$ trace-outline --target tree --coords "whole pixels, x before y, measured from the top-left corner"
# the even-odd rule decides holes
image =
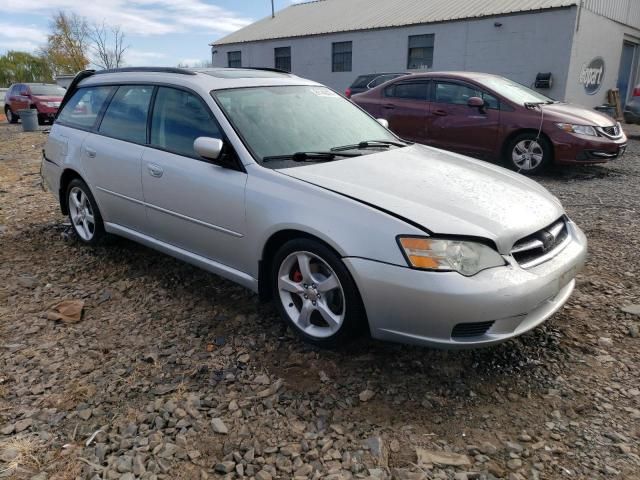
[[[26,52],[14,51],[9,51],[5,54],[0,56],[0,86],[8,86],[14,83],[29,82],[51,82],[53,76],[46,59],[40,56],[36,56]]]
[[[200,61],[197,61],[193,62],[187,61],[178,63],[177,67],[180,68],[209,68],[213,67],[213,65],[210,61],[204,60]]]
[[[130,46],[124,44],[125,35],[120,26],[109,26],[104,22],[101,24],[93,24],[88,35],[92,43],[91,46],[92,58],[91,63],[97,67],[103,69],[121,68],[124,64],[124,53]]]
[[[89,28],[86,19],[75,14],[68,14],[60,11],[52,18],[51,32],[48,36],[46,45],[41,52],[49,64],[50,68],[54,74],[73,74],[85,69],[89,63],[88,53],[89,49]]]

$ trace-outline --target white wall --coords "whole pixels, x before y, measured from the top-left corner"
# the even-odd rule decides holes
[[[624,39],[640,43],[640,31],[597,15],[586,9],[582,9],[577,25],[577,30],[575,35],[567,84],[566,97],[568,101],[591,107],[607,103],[607,90],[617,87],[618,74]],[[584,65],[589,63],[594,57],[602,57],[605,62],[605,72],[602,87],[595,95],[586,95],[583,85],[579,83],[580,74]]]
[[[387,29],[343,33],[232,45],[214,46],[217,51],[213,58],[214,66],[227,67],[227,51],[242,50],[242,66],[274,67],[274,48],[291,45],[293,73],[328,85],[342,92],[359,74],[390,71],[407,71],[408,35],[435,34],[434,64],[432,70],[456,70],[477,71],[500,74],[527,85],[533,84],[537,72],[553,72],[555,79],[554,89],[543,92],[553,97],[563,99],[565,90],[565,83],[569,63],[576,8],[567,8],[527,14],[520,14],[482,19]],[[352,72],[331,73],[331,56],[332,42],[353,41]],[[503,23],[501,27],[494,27],[495,22]]]

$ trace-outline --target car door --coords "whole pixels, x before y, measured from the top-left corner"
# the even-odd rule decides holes
[[[147,138],[147,119],[154,87],[147,85],[121,85],[113,92],[95,133],[89,134],[85,140],[83,151],[83,164],[93,184],[95,194],[105,222],[112,223],[143,233],[148,233],[146,213],[141,182],[141,164]],[[93,111],[96,107],[96,99],[88,98],[82,102],[83,108]]]
[[[473,85],[458,81],[442,80],[435,80],[432,87],[431,98],[431,107],[427,119],[430,145],[483,159],[491,158],[496,150],[500,123],[499,101],[492,95]],[[468,100],[472,97],[481,97],[485,102],[485,106],[481,108],[468,106]]]
[[[14,113],[18,113],[20,110],[29,108],[28,86],[24,84],[18,84],[14,89],[14,93],[12,97],[11,104],[11,108]]]
[[[407,140],[422,143],[426,142],[427,136],[426,119],[428,114],[429,106],[427,101],[429,80],[405,80],[393,83],[384,89],[383,96],[381,100],[381,117],[386,119],[389,123],[389,127],[394,133]]]
[[[195,254],[239,270],[245,259],[239,246],[245,232],[245,187],[248,176],[243,171],[221,167],[199,157],[194,151],[193,142],[197,137],[211,137],[223,139],[222,131],[205,102],[193,92],[171,87],[159,87],[155,99],[151,121],[150,145],[143,154],[142,183],[148,218],[152,236],[161,241]]]
[[[144,143],[146,136],[146,119],[124,119],[115,115],[122,101],[122,97],[129,87],[99,86],[91,86],[78,89],[58,116],[56,123],[70,127],[72,132],[81,131],[86,132],[79,152],[83,178],[88,184],[96,200],[105,223],[111,223],[124,226],[139,231],[144,224],[146,217],[143,201],[140,177],[140,165],[143,147],[134,142]],[[66,151],[67,140],[63,135],[57,141]],[[117,131],[110,127],[114,122],[123,122]],[[106,108],[109,115],[102,116]]]

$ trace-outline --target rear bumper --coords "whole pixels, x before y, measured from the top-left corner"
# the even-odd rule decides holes
[[[570,296],[575,284],[574,277],[583,266],[586,256],[586,237],[574,223],[568,223],[571,240],[564,249],[549,261],[530,269],[523,269],[510,257],[505,257],[509,266],[486,270],[472,277],[466,277],[454,272],[427,272],[356,258],[344,259],[358,286],[366,309],[372,336],[378,339],[445,348],[467,348],[496,344],[522,334],[540,324],[561,308]]]
[[[569,134],[558,129],[551,138],[554,148],[554,152],[555,162],[559,164],[588,164],[603,163],[621,157],[625,153],[628,140],[624,132],[619,139],[611,139],[604,137],[590,137],[579,135]]]

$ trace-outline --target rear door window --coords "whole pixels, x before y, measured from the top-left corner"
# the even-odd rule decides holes
[[[151,145],[170,152],[199,159],[193,148],[193,141],[199,137],[205,137],[222,138],[221,131],[203,100],[194,94],[186,91],[168,87],[159,87],[154,103],[151,127]]]
[[[84,129],[93,129],[99,114],[102,110],[106,101],[110,96],[116,87],[110,86],[97,86],[78,89],[59,114],[57,121],[73,127]]]
[[[153,90],[153,86],[144,86],[136,85],[134,86],[120,86],[109,104],[99,127],[99,133],[122,140],[142,144],[146,143],[146,130],[148,111]]]
[[[383,75],[377,77],[370,82],[368,86],[372,88],[376,87],[386,82],[404,75]]]
[[[391,85],[385,89],[385,96],[388,97],[409,100],[422,100],[426,101],[428,96],[428,82],[424,81],[419,82],[401,82]]]

